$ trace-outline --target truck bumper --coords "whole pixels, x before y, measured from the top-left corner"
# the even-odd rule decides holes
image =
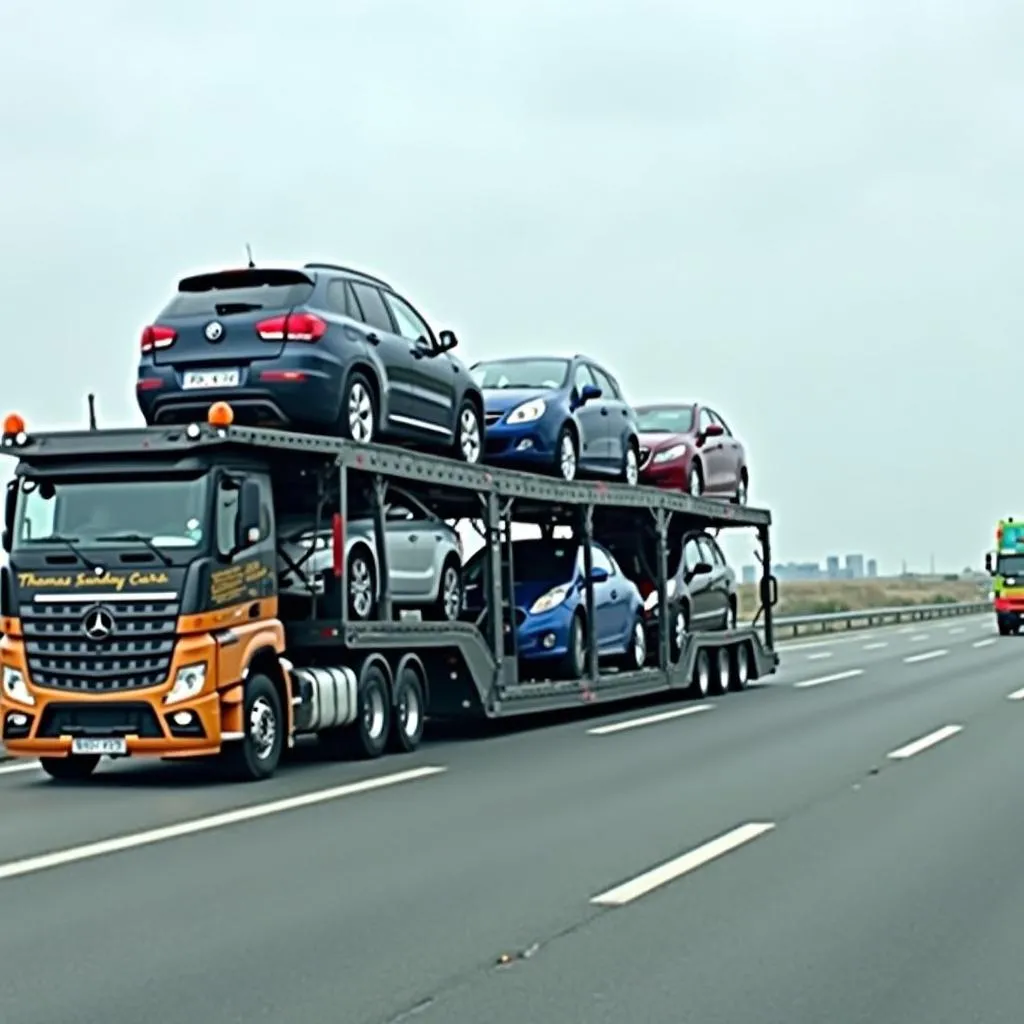
[[[38,688],[33,690],[37,702],[31,706],[0,699],[0,737],[8,754],[17,757],[64,757],[75,753],[75,740],[123,741],[123,749],[111,755],[119,757],[200,757],[219,753],[222,743],[219,694],[213,693],[169,707],[163,706],[162,695],[154,699],[80,699],[70,702],[57,694],[44,696]]]

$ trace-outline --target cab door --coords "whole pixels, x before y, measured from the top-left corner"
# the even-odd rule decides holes
[[[707,558],[701,551],[698,541],[699,534],[691,534],[685,540],[683,546],[683,579],[690,597],[691,627],[692,631],[702,631],[716,628],[721,620],[721,612],[716,603],[716,599],[711,587],[713,573],[697,573],[697,569]]]

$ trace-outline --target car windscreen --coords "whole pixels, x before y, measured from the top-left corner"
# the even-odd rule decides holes
[[[160,318],[198,315],[223,316],[235,312],[290,309],[308,302],[314,290],[313,283],[308,276],[298,271],[266,269],[231,271],[188,277],[179,282],[178,291],[160,314]]]
[[[672,407],[657,407],[636,410],[637,428],[642,433],[692,433],[694,422],[694,406],[674,406]]]
[[[475,382],[480,388],[491,389],[514,389],[521,388],[556,389],[564,386],[568,374],[569,364],[566,359],[543,359],[529,360],[523,359],[477,363],[470,372]]]
[[[1012,555],[1000,555],[997,561],[996,572],[1002,576],[1024,576],[1024,554],[1014,554]]]
[[[567,583],[574,579],[579,570],[579,545],[575,541],[541,540],[517,540],[513,544],[513,573],[516,583],[533,582],[549,582],[553,584]],[[475,583],[482,579],[485,549],[475,554],[466,567],[466,582]]]

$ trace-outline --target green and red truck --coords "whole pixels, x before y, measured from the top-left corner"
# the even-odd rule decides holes
[[[993,578],[993,601],[999,633],[1004,636],[1019,634],[1024,614],[1024,521],[1016,521],[1012,516],[997,522],[995,551],[986,554],[986,569]]]

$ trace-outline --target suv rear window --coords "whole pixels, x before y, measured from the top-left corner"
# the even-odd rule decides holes
[[[194,315],[225,315],[238,312],[290,309],[308,302],[314,289],[314,282],[300,271],[263,269],[245,269],[193,276],[180,280],[176,294],[161,312],[160,318]]]

